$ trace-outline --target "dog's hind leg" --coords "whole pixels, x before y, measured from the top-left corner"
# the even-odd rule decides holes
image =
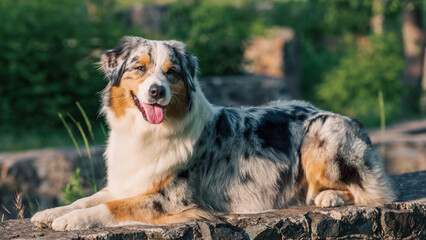
[[[306,132],[301,147],[301,159],[307,185],[307,191],[306,202],[308,205],[314,202],[316,206],[326,207],[330,207],[353,203],[360,205],[379,205],[393,201],[394,195],[391,189],[388,178],[384,172],[381,160],[377,153],[373,148],[367,134],[362,128],[361,124],[354,120],[336,114],[326,113],[321,113],[308,120]]]

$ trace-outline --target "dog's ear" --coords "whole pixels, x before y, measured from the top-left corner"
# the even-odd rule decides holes
[[[180,66],[182,70],[183,78],[185,84],[189,92],[195,91],[195,83],[196,85],[195,79],[197,74],[198,66],[198,61],[197,57],[191,54],[187,49],[185,44],[179,41],[171,40],[166,42],[166,45],[170,47],[174,53],[174,55],[178,58]]]
[[[126,67],[126,63],[132,49],[138,42],[142,40],[142,38],[136,37],[130,37],[128,36],[123,38],[120,45],[114,49],[108,50],[102,54],[100,62],[100,67],[103,71],[110,82],[111,86],[118,85],[122,76],[125,71]]]

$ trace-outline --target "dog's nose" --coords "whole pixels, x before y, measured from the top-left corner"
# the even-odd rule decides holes
[[[164,86],[160,86],[156,84],[153,84],[149,89],[149,94],[152,98],[159,99],[163,98],[165,96],[166,90]]]

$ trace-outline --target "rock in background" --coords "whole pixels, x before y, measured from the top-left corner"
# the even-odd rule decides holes
[[[373,130],[369,132],[370,137],[374,145],[378,150],[383,158],[386,171],[390,174],[397,174],[422,170],[426,170],[426,118],[417,120],[404,122],[387,127],[385,131],[381,133],[381,130]]]
[[[71,148],[67,149],[53,149],[35,150],[13,153],[4,153],[0,154],[0,220],[4,214],[4,219],[15,218],[17,213],[14,204],[17,194],[23,193],[25,212],[25,216],[30,216],[30,207],[34,208],[33,210],[49,208],[55,206],[64,201],[62,194],[62,190],[70,181],[76,168],[81,168],[81,179],[86,181],[82,182],[86,194],[92,194],[92,189],[87,181],[86,172],[92,175],[91,166],[93,166],[93,175],[97,180],[97,185],[102,187],[105,174],[105,169],[102,155],[104,151],[104,147],[91,147],[92,160],[89,159],[86,152],[82,152],[82,157],[80,157],[76,150]]]

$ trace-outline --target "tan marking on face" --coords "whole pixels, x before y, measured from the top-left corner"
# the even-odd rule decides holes
[[[185,84],[181,81],[178,81],[178,82],[170,84],[171,96],[171,100],[166,109],[165,113],[167,118],[175,119],[179,120],[184,118],[186,114],[188,101],[187,98],[187,92]]]
[[[145,65],[148,70],[151,65],[150,59],[149,55],[143,55],[138,62],[133,65],[131,70],[124,73],[118,85],[112,86],[111,91],[111,102],[110,107],[114,113],[116,118],[119,118],[125,115],[127,108],[137,108],[137,106],[135,105],[132,97],[130,91],[133,91],[137,96],[138,92],[138,86],[144,82],[150,75],[148,72],[142,74],[133,68],[141,65]]]
[[[187,91],[184,83],[180,80],[178,76],[171,74],[168,77],[170,81],[171,100],[165,111],[166,118],[169,118],[177,120],[183,119],[185,117],[187,108]],[[167,59],[162,65],[162,71],[166,73],[170,68],[174,68],[177,70],[174,64],[171,59]]]
[[[162,65],[162,68],[163,72],[167,72],[170,68],[175,67],[174,63],[170,60],[172,59],[170,59],[166,60]]]
[[[147,69],[151,68],[152,67],[151,58],[148,54],[144,54],[146,55],[142,55],[138,61],[137,61],[133,67],[135,67],[141,65],[145,65]]]

